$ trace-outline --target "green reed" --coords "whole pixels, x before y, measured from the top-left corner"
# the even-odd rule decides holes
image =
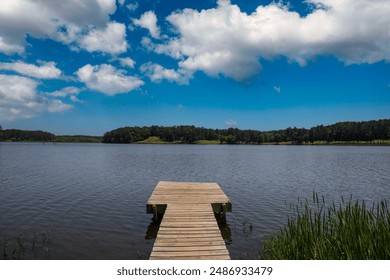
[[[390,259],[390,214],[386,198],[373,204],[368,208],[363,200],[353,202],[352,197],[347,201],[342,198],[341,203],[327,205],[323,196],[320,200],[318,194],[313,192],[313,202],[298,199],[298,204],[289,204],[290,212],[286,226],[263,243],[262,250],[260,257],[264,259],[316,259],[320,260],[355,259]]]
[[[0,249],[2,253],[0,256],[0,260],[15,259],[13,260],[30,259],[50,259],[51,247],[51,231],[37,232],[33,232],[32,235],[19,233],[14,238],[7,236],[0,236]]]

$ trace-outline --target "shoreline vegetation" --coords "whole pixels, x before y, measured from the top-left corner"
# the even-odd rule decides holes
[[[287,225],[274,234],[262,243],[262,247],[258,257],[262,259],[287,260],[381,260],[390,259],[390,214],[386,198],[374,203],[369,208],[364,201],[352,201],[352,196],[347,202],[342,198],[340,203],[326,204],[324,197],[319,198],[317,193],[313,192],[313,201],[298,200],[297,204],[290,204]]]
[[[46,231],[40,232],[35,231],[29,234],[24,232],[25,233],[19,233],[14,236],[2,236],[0,233],[0,260],[21,260],[28,259],[30,260],[34,259],[43,260],[50,259],[51,251],[52,235],[50,230]]]
[[[248,130],[242,130],[237,128],[221,129],[211,129],[186,125],[166,127],[159,126],[129,127],[122,127],[107,132],[102,136],[76,135],[55,135],[49,132],[41,131],[32,131],[13,129],[6,129],[2,130],[0,125],[0,141],[11,142],[42,142],[65,143],[105,143],[128,144],[199,144],[203,145],[228,144],[271,145],[361,145],[390,146],[390,119],[377,120],[360,122],[341,122],[327,126],[321,125],[310,128],[310,129],[291,127],[281,130],[266,131]]]

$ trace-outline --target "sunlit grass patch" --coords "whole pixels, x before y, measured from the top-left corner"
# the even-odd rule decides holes
[[[169,144],[170,142],[165,141],[159,138],[160,137],[153,136],[151,136],[146,139],[141,141],[135,142],[137,144]]]

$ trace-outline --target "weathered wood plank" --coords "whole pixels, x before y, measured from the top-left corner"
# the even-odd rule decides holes
[[[204,237],[198,236],[193,237],[189,236],[181,236],[176,238],[171,236],[159,237],[156,238],[155,244],[169,242],[175,243],[186,242],[216,242],[216,241],[220,242],[225,243],[220,237],[219,235],[213,236],[208,235]]]
[[[192,234],[196,233],[200,234],[205,233],[205,234],[210,233],[208,234],[215,233],[220,233],[219,229],[215,227],[211,227],[207,228],[166,228],[160,229],[161,234],[174,233]]]
[[[230,259],[229,255],[223,254],[224,255],[206,256],[178,256],[172,256],[164,257],[160,256],[156,257],[151,256],[150,259],[151,260],[230,260]]]
[[[218,249],[220,250],[202,251],[184,251],[186,252],[181,251],[177,251],[171,252],[173,251],[168,252],[156,251],[153,250],[152,252],[152,256],[156,257],[159,256],[206,256],[219,255],[228,254],[228,251],[225,249]]]
[[[178,199],[187,199],[191,200],[193,198],[213,198],[219,202],[223,202],[227,201],[226,196],[223,194],[217,194],[199,193],[200,192],[199,190],[198,194],[193,193],[191,194],[186,192],[178,193],[168,193],[168,192],[164,194],[155,194],[149,199],[151,200],[155,199],[156,200],[164,200],[169,198]],[[199,202],[193,202],[193,204],[196,203],[200,204],[205,203],[209,203],[205,201],[201,201]]]
[[[153,252],[178,252],[197,251],[209,251],[222,250],[226,250],[226,246],[224,245],[212,245],[208,246],[180,246],[182,247],[174,246],[158,246],[154,247]]]
[[[184,241],[181,239],[176,239],[173,243],[172,241],[168,242],[160,241],[161,242],[155,241],[154,247],[189,247],[194,246],[198,247],[207,246],[225,246],[225,242],[218,240],[212,240],[204,239],[208,241],[196,241],[192,240]]]
[[[156,208],[165,212],[161,222],[156,240],[151,254],[150,259],[230,259],[229,253],[223,240],[213,211],[221,211],[221,209],[231,209],[231,207],[226,207],[223,205],[231,205],[228,198],[216,183],[180,182],[159,182],[152,194],[147,203],[151,208],[147,208],[148,212],[157,207],[164,207],[162,208]]]
[[[162,240],[165,242],[165,241],[174,240],[188,241],[188,240],[207,241],[208,241],[207,238],[210,238],[210,240],[218,240],[224,242],[222,238],[221,237],[220,233],[216,234],[217,233],[207,234],[198,234],[194,233],[190,235],[196,235],[194,236],[183,235],[179,235],[180,237],[179,238],[173,237],[178,234],[170,235],[163,233],[161,233],[161,237],[159,234],[157,237],[155,241]]]
[[[197,222],[201,223],[202,222],[215,223],[215,218],[213,217],[208,216],[198,217],[188,217],[184,216],[180,217],[177,216],[173,217],[166,217],[165,220],[166,223],[190,223]]]
[[[212,228],[216,226],[216,223],[214,222],[200,222],[191,221],[187,222],[166,222],[164,223],[164,227],[175,228],[199,228],[210,227]]]
[[[205,210],[195,209],[191,211],[190,208],[181,210],[170,209],[170,212],[172,212],[172,216],[176,217],[178,216],[197,217],[205,216],[214,217],[213,212],[210,211],[212,210],[207,211]]]

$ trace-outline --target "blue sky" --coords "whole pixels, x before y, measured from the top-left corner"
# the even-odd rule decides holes
[[[390,17],[390,2],[386,0],[365,1],[360,0],[254,1],[203,0],[197,1],[162,0],[158,1],[110,0],[34,0],[1,0],[0,5],[0,123],[4,128],[39,129],[59,134],[81,134],[100,135],[109,130],[124,126],[160,125],[166,126],[187,124],[212,128],[237,127],[243,129],[269,130],[286,128],[290,126],[307,127],[344,121],[357,121],[390,118]]]

